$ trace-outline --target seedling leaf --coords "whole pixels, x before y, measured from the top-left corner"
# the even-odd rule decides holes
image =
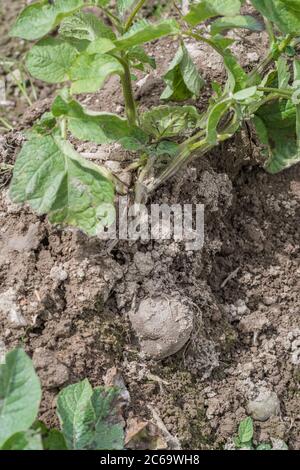
[[[239,440],[242,445],[246,444],[251,443],[253,436],[253,421],[251,417],[246,418],[240,422],[239,426],[238,433]]]
[[[180,44],[179,48],[164,77],[167,86],[161,96],[162,99],[173,101],[182,101],[190,98],[193,96],[199,97],[200,91],[204,84],[204,81],[198,72],[184,44]]]

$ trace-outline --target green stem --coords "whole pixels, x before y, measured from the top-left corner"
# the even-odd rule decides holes
[[[184,166],[190,161],[191,161],[195,152],[197,152],[196,156],[197,158],[201,157],[220,143],[231,138],[240,126],[240,120],[241,118],[239,110],[236,110],[228,125],[227,124],[219,135],[216,143],[209,143],[206,138],[202,138],[199,142],[200,135],[203,135],[203,130],[181,144],[179,154],[173,159],[168,167],[153,181],[144,183],[144,182],[149,174],[148,171],[143,173],[143,178],[139,178],[138,184],[143,187],[143,197],[142,202],[145,202],[151,193],[172,177]]]
[[[271,21],[266,18],[264,20],[266,28],[267,34],[268,32],[269,39],[271,46],[276,42],[276,39]]]
[[[147,0],[139,0],[139,1],[136,6],[131,13],[129,17],[126,22],[125,26],[124,31],[127,32],[131,26],[137,14],[144,5],[145,4]]]
[[[281,89],[269,87],[259,87],[261,86],[257,87],[257,90],[260,91],[267,93],[272,93],[285,98],[291,98],[294,92],[286,89]]]
[[[21,81],[17,79],[17,78],[14,74],[14,72],[11,72],[11,75],[15,83],[24,97],[27,101],[30,107],[31,106],[33,105],[32,101],[29,96],[27,92],[25,87]]]
[[[97,7],[105,13],[105,14],[117,28],[120,32],[121,28],[121,23],[120,19],[109,10],[106,8],[98,4],[89,3],[89,2],[85,4],[85,7]]]
[[[200,41],[204,42],[209,45],[219,54],[223,57],[224,55],[224,53],[221,47],[217,46],[213,41],[199,34],[195,33],[190,30],[182,32],[184,35]]]
[[[67,123],[66,118],[62,118],[60,122],[61,135],[62,139],[66,140],[67,138]]]
[[[121,81],[122,85],[125,104],[126,113],[129,125],[137,125],[138,120],[136,106],[133,93],[131,76],[130,67],[126,58],[125,54],[123,54],[122,61],[123,67],[124,69],[124,73],[121,77]]]
[[[261,75],[269,65],[281,55],[294,39],[294,35],[290,34],[288,34],[281,42],[277,47],[272,47],[268,54],[267,55],[257,67],[255,67],[249,75],[248,81],[248,85],[250,86],[255,83],[255,82],[257,75]]]
[[[8,122],[9,121],[5,121],[7,120],[5,119],[1,117],[0,116],[0,121],[6,129],[10,131],[14,129],[13,128]]]

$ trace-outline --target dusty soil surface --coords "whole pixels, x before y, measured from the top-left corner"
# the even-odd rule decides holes
[[[254,417],[256,441],[284,440],[291,449],[300,449],[300,402],[299,398],[300,362],[300,233],[300,165],[275,176],[268,175],[258,166],[259,152],[246,129],[234,139],[180,174],[153,197],[152,202],[205,203],[205,243],[202,251],[186,252],[183,244],[172,241],[154,242],[119,242],[108,255],[106,242],[88,238],[77,230],[59,230],[49,224],[46,218],[36,216],[30,209],[12,204],[7,196],[9,175],[3,175],[0,202],[0,336],[8,350],[21,343],[32,356],[43,385],[41,419],[50,425],[55,425],[55,397],[62,386],[88,377],[94,385],[103,383],[116,366],[130,395],[130,403],[126,413],[127,426],[145,419],[161,426],[160,419],[174,439],[166,443],[188,449],[210,449],[228,447],[241,419],[250,414]],[[190,339],[181,350],[168,357],[147,343],[139,341],[132,326],[138,308],[157,316],[157,308],[166,309],[166,304],[187,318],[185,327],[189,329]],[[19,118],[15,114],[16,130],[1,137],[1,162],[12,163],[24,138],[22,132],[33,117],[48,107],[46,100],[40,101]],[[96,109],[122,113],[123,104],[117,79],[111,78],[97,97],[86,96],[81,101]],[[204,46],[189,42],[188,47],[205,78],[223,78],[220,59]],[[136,84],[136,95],[143,110],[158,102],[163,85],[156,71],[146,79]],[[250,34],[237,41],[236,50],[247,64],[256,62],[265,50],[265,37]],[[110,166],[126,165],[128,157],[117,150],[77,143],[77,148],[88,158],[107,161]],[[165,70],[177,46],[166,39],[148,47],[158,61],[158,71]],[[1,27],[1,46],[9,53],[12,43],[2,38],[7,26],[5,19]],[[14,16],[17,2],[4,1],[5,8]],[[155,445],[138,441],[131,446],[138,447]],[[208,89],[197,105],[202,108]],[[153,357],[145,355],[148,346]],[[46,94],[54,91],[46,88]]]

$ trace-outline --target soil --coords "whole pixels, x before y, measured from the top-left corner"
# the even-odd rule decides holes
[[[300,282],[300,164],[274,177],[265,173],[259,164],[259,151],[246,128],[239,135],[184,171],[156,193],[150,202],[185,203],[203,203],[205,207],[205,242],[202,251],[186,252],[183,244],[172,241],[120,242],[108,254],[106,242],[89,238],[75,229],[60,230],[50,225],[45,217],[38,217],[29,208],[15,205],[8,198],[8,174],[3,177],[0,200],[0,336],[8,350],[19,344],[32,356],[43,385],[43,396],[40,418],[48,425],[56,425],[55,398],[61,387],[87,377],[93,385],[103,384],[109,371],[116,366],[131,397],[126,416],[127,424],[134,419],[156,422],[158,416],[174,439],[185,449],[217,449],[229,444],[241,420],[252,410],[253,402],[261,394],[268,396],[267,417],[255,414],[255,437],[256,441],[284,440],[291,449],[300,449],[300,298],[299,294]],[[180,351],[166,358],[150,357],[143,353],[130,321],[133,309],[152,298],[175,299],[185,305],[193,317],[193,327],[189,341]],[[53,88],[44,87],[39,94],[39,100],[30,110],[18,94],[7,98],[23,104],[22,112],[13,112],[14,131],[2,135],[0,142],[1,162],[12,163],[24,139],[23,130],[49,106],[48,95],[53,95]],[[158,63],[157,69],[141,82],[139,72],[135,92],[142,110],[158,104],[163,85],[158,73],[166,69],[176,49],[176,44],[163,40],[149,46]],[[81,101],[92,108],[121,113],[124,105],[117,79],[112,77],[98,95],[82,97]],[[205,78],[219,79],[224,76],[221,62],[207,47],[190,41],[187,46]],[[266,36],[251,33],[237,40],[236,51],[245,63],[256,62],[265,52]],[[109,160],[109,164],[122,168],[129,156],[118,149],[75,143],[82,154],[94,160]],[[3,1],[5,12],[1,24],[1,54],[23,54],[25,45],[21,41],[2,40],[21,2]],[[209,94],[208,87],[197,105],[201,110]]]

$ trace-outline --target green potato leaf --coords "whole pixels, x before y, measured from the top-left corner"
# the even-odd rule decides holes
[[[47,434],[43,439],[43,444],[44,450],[67,450],[67,447],[64,436],[63,436],[62,432],[56,429],[50,429]]]
[[[57,403],[57,411],[61,424],[62,429],[67,445],[69,449],[85,449],[100,450],[123,449],[123,428],[118,424],[114,424],[114,402],[117,392],[113,389],[96,388],[94,391],[86,378],[84,381],[67,387],[60,392]]]
[[[19,432],[10,437],[4,444],[1,449],[2,450],[12,451],[13,450],[43,450],[43,446],[41,436],[40,434],[32,430],[25,431]]]
[[[160,139],[183,135],[196,128],[197,128],[201,117],[194,106],[160,106],[144,113],[141,117],[141,126],[144,131],[152,136],[156,139]]]
[[[267,104],[261,107],[256,113],[253,119],[253,123],[255,127],[258,137],[263,147],[261,152],[266,156],[267,160],[265,168],[270,174],[275,174],[299,162],[300,160],[300,155],[297,132],[297,122],[299,122],[299,112],[291,101],[281,100],[282,101]]]
[[[22,38],[28,40],[36,40],[41,38],[47,34],[52,30],[67,16],[71,15],[82,8],[84,5],[84,0],[55,0],[55,2],[51,3],[47,0],[43,0],[29,5],[22,11],[17,20],[10,33],[10,35]]]
[[[261,451],[272,450],[272,445],[268,443],[262,443],[258,445],[255,450]]]
[[[286,89],[288,87],[291,76],[287,59],[281,56],[278,60],[276,64],[277,77],[278,81],[278,88],[284,88]]]
[[[231,105],[231,99],[226,99],[218,103],[213,106],[212,107],[209,113],[206,126],[207,138],[208,143],[213,145],[217,143],[218,137],[218,126],[223,116],[227,112]]]
[[[228,76],[227,81],[225,87],[225,91],[235,93],[244,89],[247,83],[248,77],[246,73],[235,57],[230,50],[225,50],[223,56],[224,63]]]
[[[89,44],[86,50],[87,54],[93,55],[96,54],[104,54],[111,51],[115,49],[115,45],[110,39],[104,38],[98,38]]]
[[[118,390],[112,388],[106,389],[103,387],[99,387],[95,388],[91,399],[95,416],[94,421],[94,425],[95,431],[91,446],[92,449],[103,450],[122,450],[124,446],[124,435],[123,428],[119,422],[115,412],[115,401],[118,395]]]
[[[299,34],[300,26],[300,2],[297,0],[251,0],[254,7],[264,16],[274,23],[282,32],[287,34],[292,33]]]
[[[252,86],[241,90],[242,91],[236,92],[233,96],[233,98],[237,101],[243,101],[253,97],[257,92],[257,88],[256,86]]]
[[[184,44],[181,44],[174,58],[171,63],[167,72],[164,77],[167,86],[161,96],[161,99],[173,101],[183,101],[192,97],[193,96],[199,96],[201,88],[202,88],[205,82],[204,81],[198,72],[196,67],[191,58]]]
[[[38,214],[48,214],[51,223],[74,226],[79,228],[89,235],[95,235],[106,226],[108,205],[113,211],[114,193],[114,187],[106,170],[84,159],[74,150],[70,144],[62,139],[57,131],[52,134],[43,136],[33,133],[23,147],[17,159],[10,188],[10,196],[13,201],[20,203],[27,202]]]
[[[69,79],[70,70],[78,55],[76,48],[64,41],[54,38],[47,38],[40,41],[34,46],[32,48],[28,54],[26,60],[26,66],[30,74],[34,77],[49,83],[60,83]]]
[[[41,388],[39,379],[36,374],[31,360],[22,349],[16,349],[6,354],[4,365],[0,365],[0,447],[13,435],[27,430],[33,423],[38,413],[41,396]],[[20,442],[23,438],[19,436],[14,440],[9,444]]]
[[[180,33],[180,29],[178,24],[175,20],[171,19],[162,20],[154,24],[144,19],[137,22],[132,26],[128,32],[115,41],[116,47],[120,50],[126,50],[131,47],[151,41],[159,38],[163,36],[178,34]]]
[[[124,69],[118,60],[107,54],[102,54],[90,55],[85,52],[78,56],[70,70],[70,78],[72,82],[71,88],[71,92],[75,94],[86,93],[92,93],[98,91],[102,86],[107,77],[112,74],[117,74],[121,75],[124,73]]]
[[[242,445],[248,443],[252,441],[254,431],[253,428],[253,421],[251,417],[246,418],[240,422],[239,426],[238,433],[239,440]]]
[[[67,118],[68,127],[71,133],[80,140],[91,141],[100,144],[115,142],[123,143],[123,139],[134,138],[144,144],[147,143],[148,137],[141,129],[129,126],[127,120],[122,118],[117,115],[110,113],[97,113],[86,110],[77,102],[73,100],[69,102],[64,101],[62,97],[58,96],[55,100],[52,106],[52,112],[55,117],[64,116]]]
[[[229,30],[237,28],[247,29],[253,31],[261,31],[265,28],[262,23],[252,16],[248,15],[243,16],[241,15],[231,17],[225,17],[219,18],[214,21],[211,26],[211,32],[213,35],[221,33],[225,30]]]
[[[81,40],[93,41],[98,38],[105,38],[113,40],[115,39],[115,35],[111,28],[105,25],[98,17],[91,13],[80,12],[72,16],[65,18],[61,24],[59,31],[60,35],[66,38],[75,38]]]
[[[156,62],[154,57],[150,56],[147,54],[142,46],[137,45],[137,46],[132,47],[129,49],[127,54],[130,61],[135,62],[137,61],[143,64],[147,64],[151,66],[154,69],[156,69]]]
[[[241,0],[202,0],[197,3],[192,5],[190,10],[188,14],[184,16],[184,20],[190,25],[195,26],[202,22],[206,21],[208,19],[219,16],[233,16],[239,13],[241,6]]]
[[[86,449],[89,445],[93,438],[93,434],[94,412],[91,400],[93,394],[93,390],[88,380],[86,379],[79,383],[71,385],[65,388],[59,393],[57,401],[57,412],[60,422],[62,431],[65,438],[68,449],[78,450],[79,449]]]

